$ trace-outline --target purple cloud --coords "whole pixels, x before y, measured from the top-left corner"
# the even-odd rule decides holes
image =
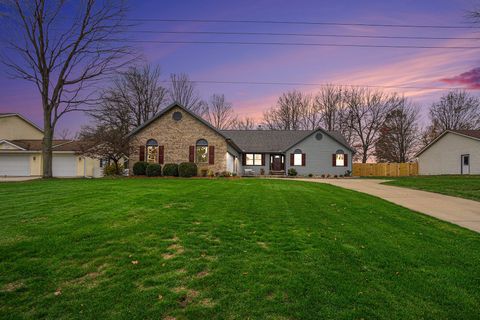
[[[465,72],[451,78],[446,78],[439,80],[443,82],[450,84],[463,85],[471,89],[480,89],[480,67],[478,67]]]

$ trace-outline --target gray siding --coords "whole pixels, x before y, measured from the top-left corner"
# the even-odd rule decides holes
[[[325,134],[323,134],[323,137],[320,141],[315,138],[315,134],[312,135],[291,148],[286,152],[286,171],[290,168],[295,168],[299,175],[306,175],[310,174],[317,175],[327,174],[334,175],[343,175],[348,170],[352,171],[352,152],[347,148]],[[342,149],[348,156],[348,166],[344,167],[336,167],[332,166],[332,156],[338,149]],[[290,154],[294,152],[297,149],[301,149],[306,155],[306,166],[290,166]]]
[[[269,171],[270,165],[270,154],[268,153],[264,153],[265,161],[265,165],[263,166],[242,166],[242,159],[241,155],[239,160],[240,166],[239,174],[243,175],[245,174],[245,169],[252,169],[255,173],[256,175],[260,175],[260,172],[263,167],[264,170],[266,175],[268,175],[270,170]]]

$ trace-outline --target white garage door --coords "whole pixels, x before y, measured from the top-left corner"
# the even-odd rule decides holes
[[[30,176],[30,159],[29,155],[0,154],[0,176]]]
[[[52,166],[53,172],[53,176],[56,177],[72,177],[76,176],[76,156],[72,155],[53,155]]]

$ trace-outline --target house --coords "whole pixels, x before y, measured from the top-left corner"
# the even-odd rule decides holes
[[[480,174],[480,130],[447,130],[420,151],[417,155],[419,166],[419,174],[422,175],[461,174]]]
[[[131,169],[136,161],[144,161],[163,164],[168,163],[195,162],[200,170],[210,170],[216,173],[226,171],[241,175],[252,174],[286,174],[290,168],[294,168],[300,175],[320,175],[324,174],[337,175],[342,175],[352,170],[352,160],[353,150],[341,135],[335,132],[328,132],[322,129],[286,131],[278,130],[218,130],[205,120],[178,104],[174,103],[134,130],[129,134],[131,154],[129,164]]]
[[[0,176],[42,176],[42,146],[43,130],[21,115],[16,113],[0,113]],[[102,176],[102,171],[99,160],[81,155],[82,147],[81,142],[70,140],[53,140],[53,149],[52,168],[54,177],[87,177]]]

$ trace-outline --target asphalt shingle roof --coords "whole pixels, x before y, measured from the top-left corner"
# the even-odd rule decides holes
[[[454,132],[464,135],[479,139],[480,139],[480,130],[451,130]]]
[[[230,139],[245,152],[284,152],[289,148],[315,132],[317,130],[221,130],[220,132],[225,136]],[[348,147],[349,147],[342,135],[336,132],[326,132],[334,139]]]

